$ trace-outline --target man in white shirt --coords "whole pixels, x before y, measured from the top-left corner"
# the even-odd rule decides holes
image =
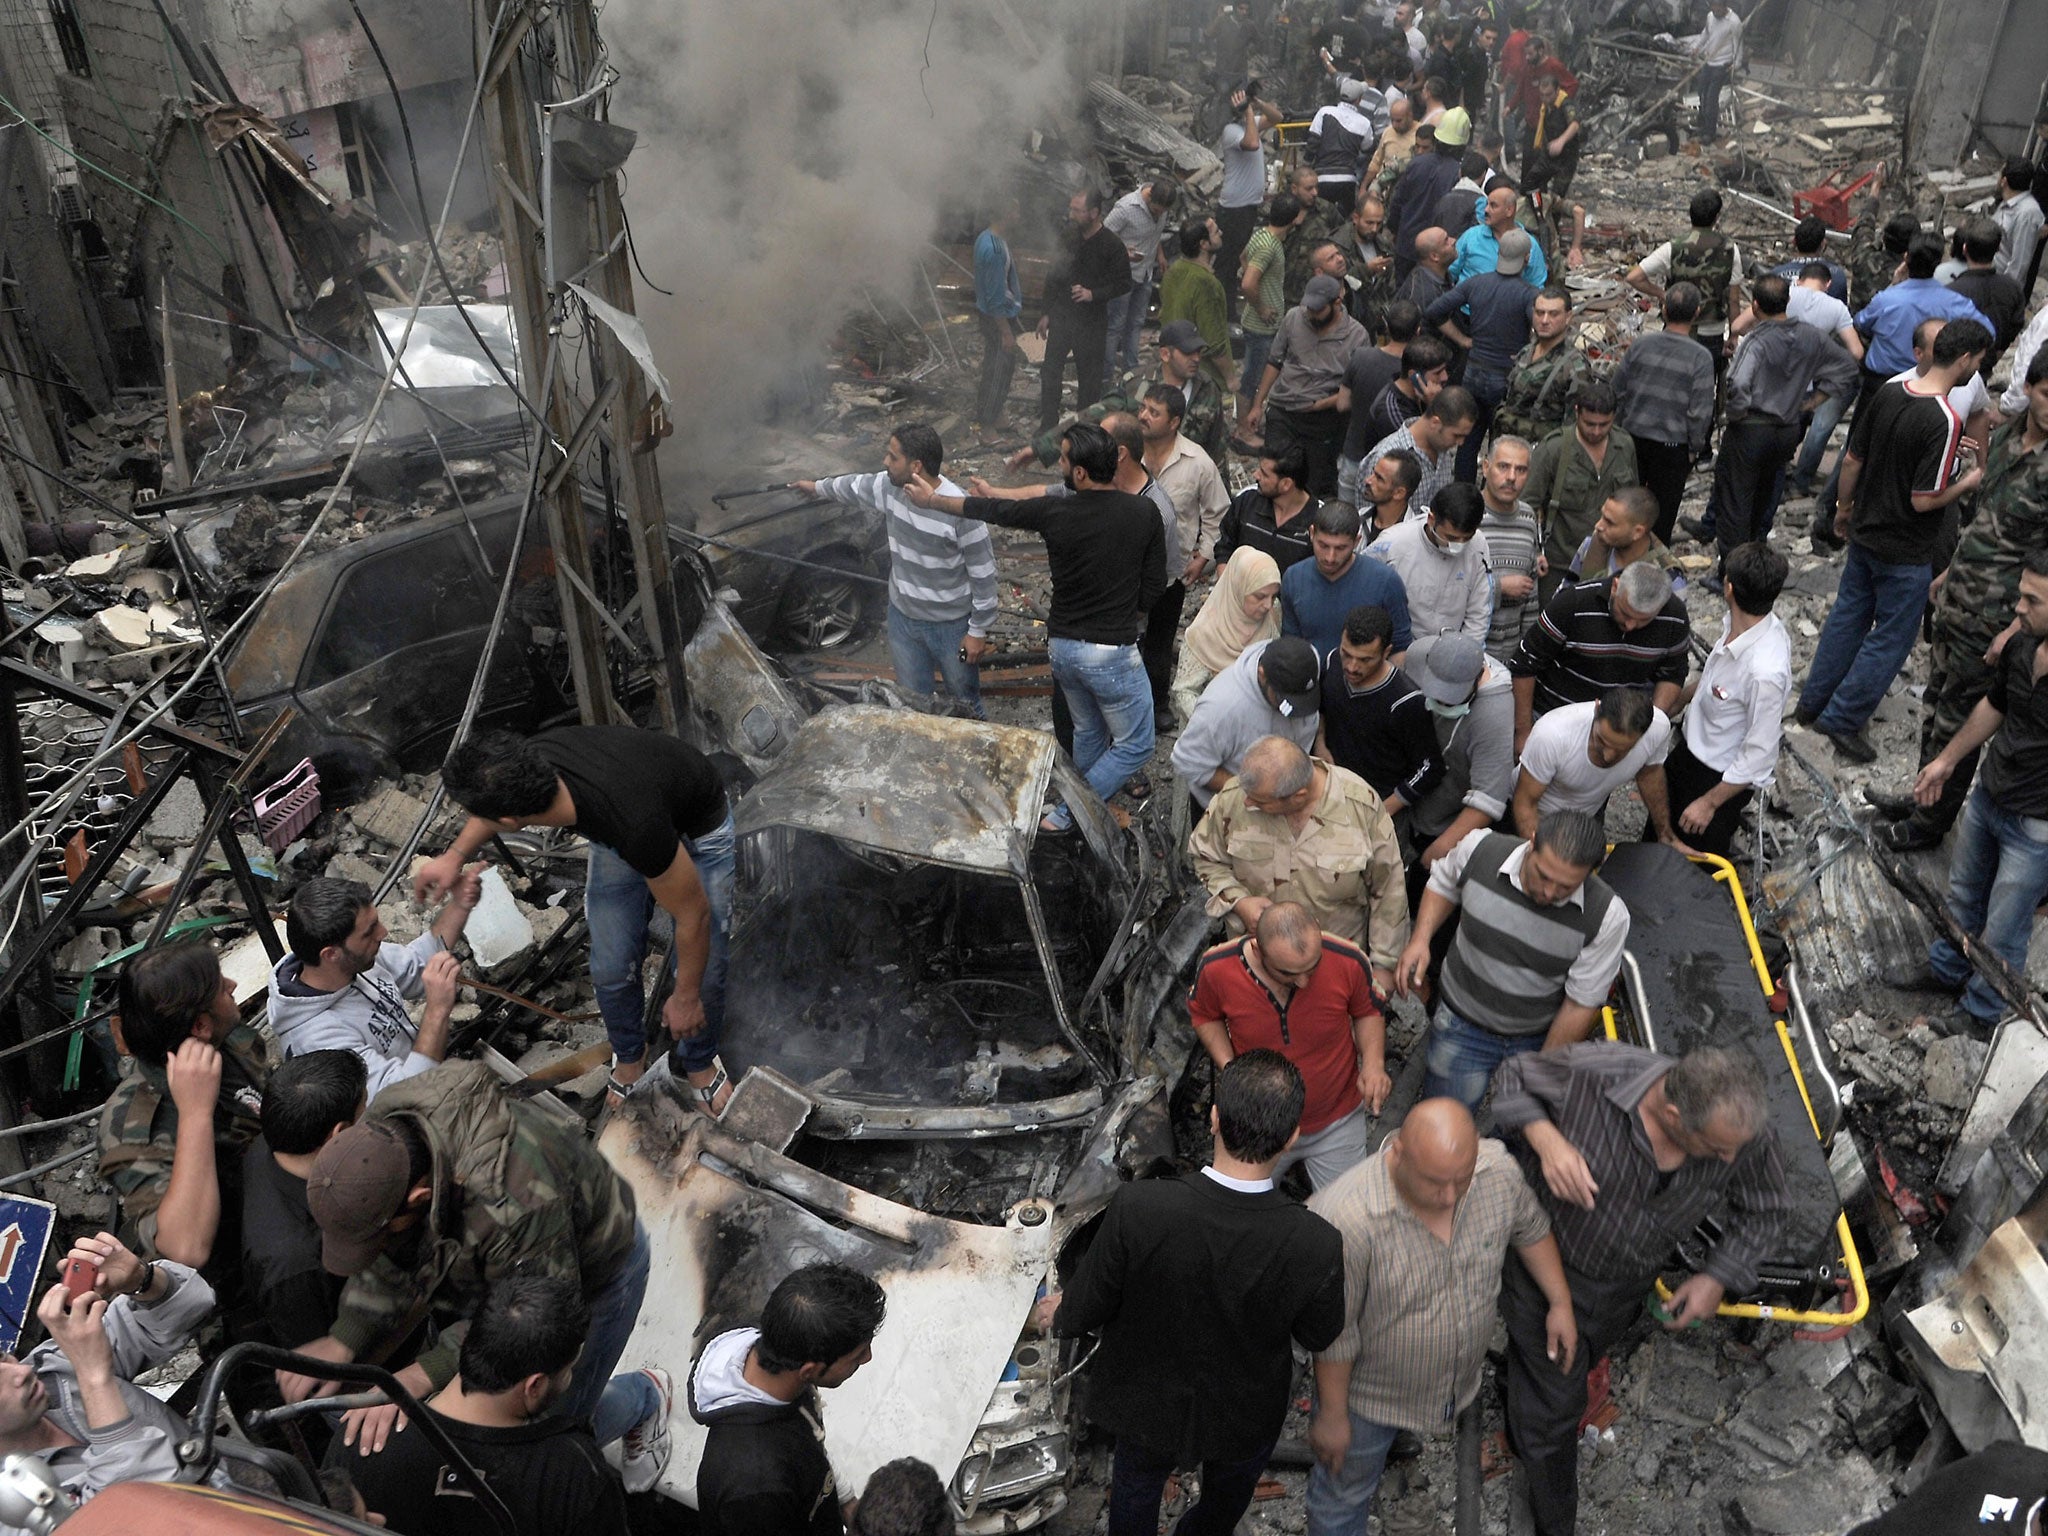
[[[1571,810],[1602,817],[1609,795],[1624,782],[1634,779],[1648,815],[1648,827],[1657,840],[1680,846],[1673,828],[1664,767],[1673,735],[1669,719],[1653,706],[1647,689],[1625,687],[1610,689],[1597,701],[1561,707],[1546,714],[1532,730],[1524,746],[1511,812],[1516,829],[1531,837],[1542,818],[1556,811]]]
[[[1103,226],[1123,241],[1130,264],[1132,286],[1129,292],[1110,301],[1105,372],[1106,387],[1120,374],[1134,372],[1141,363],[1140,334],[1159,274],[1159,248],[1166,220],[1178,203],[1179,184],[1170,178],[1159,178],[1121,197],[1106,215]]]
[[[1402,579],[1414,642],[1459,633],[1483,647],[1489,631],[1492,609],[1492,586],[1486,541],[1478,532],[1486,508],[1482,494],[1474,485],[1454,481],[1438,494],[1433,506],[1380,534],[1364,553],[1392,568]]]
[[[2027,324],[2008,353],[2012,366],[2008,387],[1998,400],[1999,411],[2008,419],[2017,416],[2029,409],[2025,381],[2033,358],[2048,341],[2048,305],[2044,305]]]
[[[1700,34],[1674,40],[1669,34],[1660,34],[1659,41],[1673,44],[1702,62],[1696,80],[1700,103],[1697,138],[1702,145],[1713,143],[1719,136],[1719,99],[1742,53],[1743,23],[1725,0],[1714,0]]]
[[[1786,558],[1764,542],[1750,542],[1730,551],[1724,573],[1724,592],[1730,609],[1719,637],[1690,688],[1682,738],[1673,748],[1664,767],[1670,801],[1678,810],[1678,831],[1693,848],[1727,857],[1733,833],[1756,789],[1771,784],[1782,734],[1782,713],[1792,680],[1789,635],[1772,610],[1790,569]]]
[[[2007,160],[1998,183],[1999,201],[1990,214],[2003,231],[2000,246],[1993,269],[2026,287],[2044,220],[2043,208],[2032,192],[2037,169],[2022,157]],[[2021,369],[2014,377],[2024,375]]]

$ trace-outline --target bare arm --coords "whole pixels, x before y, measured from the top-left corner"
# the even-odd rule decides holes
[[[1533,699],[1536,679],[1532,676],[1518,676],[1513,679],[1514,709],[1514,749],[1518,757],[1533,727]]]
[[[1235,1059],[1235,1049],[1230,1039],[1227,1025],[1220,1019],[1191,1019],[1192,1025],[1199,1040],[1214,1064],[1219,1070]]]
[[[674,919],[677,955],[675,985],[662,1012],[672,1037],[680,1038],[700,1033],[706,1024],[700,992],[709,954],[712,920],[709,899],[686,848],[680,845],[668,870],[646,882],[657,903]]]
[[[1651,826],[1659,841],[1683,849],[1672,823],[1667,775],[1662,764],[1647,764],[1636,774],[1636,782]]]
[[[1551,1051],[1584,1041],[1591,1036],[1599,1017],[1599,1010],[1576,1003],[1566,998],[1560,1006],[1546,1035],[1542,1050]]]
[[[189,1037],[165,1062],[172,1097],[179,1116],[170,1182],[157,1213],[157,1252],[163,1257],[198,1268],[209,1260],[218,1231],[221,1209],[214,1137],[214,1117],[222,1073],[221,1055],[211,1044]]]
[[[1542,1291],[1549,1306],[1546,1322],[1547,1354],[1561,1372],[1568,1372],[1577,1347],[1577,1334],[1575,1313],[1555,1234],[1547,1234],[1534,1243],[1516,1249],[1527,1270]]]
[[[2005,717],[1985,698],[1980,699],[1963,725],[1947,745],[1921,770],[1914,787],[1914,798],[1922,806],[1932,806],[1938,801],[1944,787],[1962,758],[1978,749],[1994,735]]]
[[[1623,279],[1626,284],[1654,301],[1661,302],[1663,295],[1662,287],[1649,278],[1640,264],[1630,268]]]
[[[421,867],[414,876],[413,893],[416,901],[425,902],[444,891],[452,890],[461,879],[465,868],[474,856],[500,829],[496,824],[471,815],[447,850]]]
[[[1534,838],[1540,818],[1539,804],[1548,787],[1547,783],[1535,779],[1525,766],[1519,768],[1515,792],[1511,807],[1511,816],[1518,833],[1525,838]]]

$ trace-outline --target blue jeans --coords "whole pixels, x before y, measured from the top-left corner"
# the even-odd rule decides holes
[[[656,903],[645,878],[609,848],[591,844],[584,910],[590,934],[592,980],[610,1044],[621,1065],[641,1060],[648,1040],[641,975]],[[716,1055],[723,1015],[736,850],[734,826],[729,814],[713,833],[683,841],[706,892],[711,908],[710,948],[700,990],[707,1023],[697,1035],[675,1042],[670,1067],[679,1074],[708,1068]]]
[[[1108,1536],[1157,1536],[1160,1507],[1166,1481],[1176,1469],[1176,1457],[1120,1439],[1115,1447],[1108,1513]],[[1204,1462],[1201,1468],[1201,1495],[1199,1501],[1185,1512],[1174,1528],[1174,1536],[1229,1536],[1249,1506],[1272,1449],[1270,1444],[1254,1457],[1238,1462]]]
[[[1136,644],[1116,646],[1056,638],[1048,644],[1054,681],[1065,697],[1074,722],[1073,761],[1097,796],[1106,802],[1150,760],[1156,742],[1150,684]],[[1055,824],[1065,825],[1068,819],[1062,807]]]
[[[616,1442],[637,1425],[659,1412],[661,1408],[661,1394],[654,1381],[643,1372],[636,1370],[629,1373],[613,1376],[604,1387],[592,1419],[593,1438],[600,1447]]]
[[[648,1285],[651,1249],[645,1228],[636,1219],[634,1244],[622,1269],[596,1293],[586,1298],[592,1315],[589,1330],[566,1393],[554,1411],[563,1416],[580,1420],[596,1413],[638,1319]],[[623,1427],[629,1428],[647,1415],[643,1411]],[[615,1411],[622,1411],[631,1404],[615,1404]]]
[[[1890,564],[1876,560],[1861,545],[1850,542],[1841,579],[1798,702],[1799,711],[1816,719],[1815,730],[1831,734],[1853,734],[1865,726],[1909,655],[1917,637],[1932,575],[1931,566]]]
[[[1134,284],[1129,292],[1110,301],[1108,308],[1108,340],[1105,363],[1105,384],[1112,383],[1119,372],[1136,372],[1141,366],[1141,331],[1150,307],[1154,284],[1149,281]]]
[[[1517,1036],[1503,1035],[1469,1022],[1445,1004],[1437,1004],[1428,1043],[1425,1080],[1421,1097],[1452,1096],[1476,1113],[1487,1094],[1496,1068],[1504,1061],[1516,1055],[1541,1049],[1546,1035],[1542,1032]]]
[[[1475,365],[1468,362],[1463,376],[1463,387],[1473,394],[1479,408],[1473,428],[1459,448],[1456,462],[1455,479],[1468,482],[1475,482],[1481,448],[1498,407],[1504,398],[1507,386],[1507,374]]]
[[[1255,400],[1268,355],[1275,340],[1274,335],[1261,333],[1246,329],[1243,334],[1244,361],[1237,393],[1248,401]]]
[[[891,602],[887,611],[886,636],[897,685],[917,695],[929,695],[937,692],[968,704],[977,719],[987,718],[979,696],[978,667],[960,659],[959,651],[968,631],[968,616],[948,620],[932,621],[909,618]],[[934,689],[934,674],[940,686]]]
[[[1947,903],[1952,917],[1965,932],[1978,938],[2018,974],[2024,975],[2035,910],[2048,896],[2048,819],[2018,816],[1997,806],[1980,782],[1971,792],[1956,829]],[[1968,981],[1961,1002],[1968,1014],[1986,1024],[1994,1024],[2008,1012],[2007,1004],[1970,966],[1960,951],[1945,938],[1937,938],[1929,952],[1930,968],[1941,981],[1959,986]]]
[[[1318,1463],[1311,1471],[1306,1498],[1308,1536],[1364,1536],[1372,1503],[1389,1453],[1399,1430],[1376,1423],[1350,1412],[1351,1438],[1340,1474],[1333,1477]]]
[[[1799,489],[1811,486],[1832,434],[1854,400],[1854,394],[1845,390],[1842,394],[1827,397],[1816,410],[1794,462],[1792,474]]]

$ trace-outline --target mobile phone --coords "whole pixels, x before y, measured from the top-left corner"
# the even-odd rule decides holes
[[[92,1291],[96,1287],[100,1274],[99,1266],[87,1260],[75,1257],[67,1260],[62,1271],[61,1279],[68,1296],[74,1298]]]

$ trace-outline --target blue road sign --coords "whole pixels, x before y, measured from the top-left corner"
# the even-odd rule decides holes
[[[26,1319],[32,1315],[40,1298],[42,1267],[56,1217],[56,1208],[48,1202],[15,1195],[0,1195],[0,1350],[11,1354],[17,1350]]]

